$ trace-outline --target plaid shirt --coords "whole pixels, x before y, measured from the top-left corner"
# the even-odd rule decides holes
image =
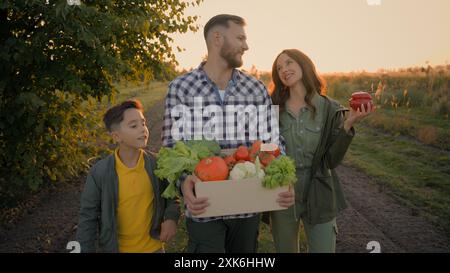
[[[267,116],[265,121],[263,115],[257,118],[253,115],[244,113],[244,108],[250,112],[255,111],[272,106],[272,102],[265,86],[262,82],[236,69],[233,70],[232,77],[227,87],[223,101],[220,96],[217,86],[211,81],[203,69],[203,62],[198,68],[177,78],[169,84],[169,88],[165,102],[164,124],[162,131],[162,145],[172,147],[177,140],[184,140],[197,139],[193,136],[203,135],[203,138],[210,139],[214,137],[222,149],[235,148],[241,145],[251,146],[253,141],[257,139],[279,143],[278,122],[278,117],[270,119],[271,115],[266,112]],[[204,111],[202,116],[202,110],[209,106],[221,110],[222,115],[216,129],[218,133],[213,135],[204,131],[205,127],[211,119],[211,115],[205,117]],[[172,116],[174,107],[185,110],[183,123],[187,123],[189,127],[184,131],[182,127],[174,136],[173,127],[177,117]],[[218,217],[194,218],[186,209],[186,216],[196,221],[203,222],[220,219],[244,218],[254,216],[255,214],[243,214]],[[188,174],[184,173],[177,183],[178,190]],[[284,155],[284,145],[280,144],[280,148]],[[201,112],[195,112],[196,106]],[[245,119],[245,126],[241,125]]]

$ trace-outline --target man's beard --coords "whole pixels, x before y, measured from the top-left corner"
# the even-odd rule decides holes
[[[241,58],[236,58],[236,55],[241,52],[236,50],[234,53],[230,48],[231,48],[226,38],[224,39],[224,43],[220,51],[220,56],[225,59],[228,64],[229,68],[236,68],[241,67],[243,63]]]

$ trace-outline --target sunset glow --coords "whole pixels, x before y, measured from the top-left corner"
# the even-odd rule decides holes
[[[181,68],[196,67],[207,52],[202,33],[203,26],[212,16],[222,13],[236,14],[245,18],[247,22],[246,30],[250,49],[244,55],[244,68],[248,69],[253,65],[262,70],[269,70],[276,55],[284,48],[299,48],[311,57],[321,72],[354,71],[360,70],[375,71],[380,68],[391,69],[414,66],[447,64],[450,60],[450,0],[377,0],[373,1],[363,0],[282,0],[278,1],[266,0],[204,0],[199,7],[190,8],[188,15],[199,15],[198,24],[200,28],[198,32],[174,36],[176,45],[187,50],[176,54]]]

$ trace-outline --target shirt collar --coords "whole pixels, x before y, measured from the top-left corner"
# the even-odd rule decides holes
[[[314,94],[311,100],[311,103],[317,107],[315,108],[317,108],[320,102],[320,95],[318,93],[314,93]],[[285,102],[285,106],[286,112],[287,112],[293,116],[295,116],[289,109],[287,105],[287,101]],[[308,106],[301,108],[301,110],[299,111],[304,112],[309,111],[312,109]]]
[[[117,168],[120,170],[128,172],[129,171],[134,171],[139,170],[144,167],[144,163],[143,152],[141,149],[138,161],[135,167],[130,168],[125,165],[121,160],[118,154],[119,149],[118,147],[115,151],[116,168]]]
[[[212,81],[207,75],[203,68],[203,67],[206,62],[205,60],[204,62],[200,63],[200,64],[195,71],[197,80],[201,80],[208,83],[212,83]],[[237,69],[233,69],[232,74],[231,80],[230,81],[232,85],[234,85],[240,81],[241,81],[242,77],[240,71]]]

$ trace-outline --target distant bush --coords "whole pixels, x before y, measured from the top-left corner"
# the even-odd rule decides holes
[[[352,92],[362,90],[370,92],[374,98],[375,102],[378,106],[396,109],[400,107],[413,108],[420,107],[431,108],[432,113],[441,116],[448,116],[450,106],[449,102],[450,94],[450,68],[441,66],[436,68],[409,69],[404,71],[397,71],[385,73],[352,73],[332,74],[324,76],[328,84],[328,95],[343,102],[349,98]]]

